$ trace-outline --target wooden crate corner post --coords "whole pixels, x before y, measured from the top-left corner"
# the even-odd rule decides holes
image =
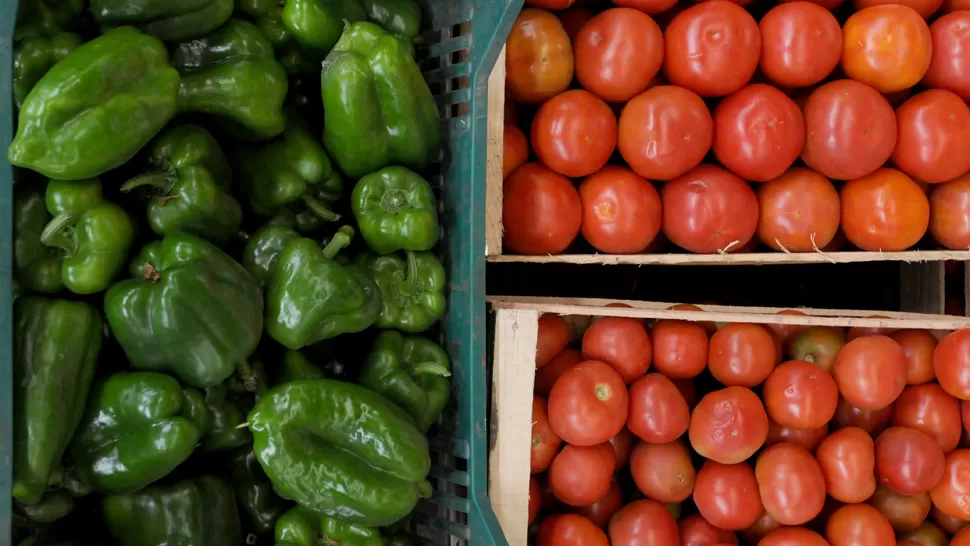
[[[504,134],[505,82],[506,72],[506,49],[503,47],[488,80],[486,179],[486,256],[502,255],[502,238],[503,234],[502,215],[503,192]]]

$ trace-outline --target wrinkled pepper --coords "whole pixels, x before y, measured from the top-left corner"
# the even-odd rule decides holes
[[[429,498],[432,485],[425,479],[431,466],[427,440],[405,412],[378,394],[358,385],[326,379],[296,381],[277,386],[262,395],[249,416],[256,455],[278,494],[322,515],[339,519],[347,523],[369,526],[387,525],[409,514],[420,498]]]
[[[227,451],[251,443],[252,437],[248,428],[241,427],[245,422],[245,415],[230,394],[226,383],[205,389],[204,401],[207,412],[207,418],[205,423],[201,446],[203,451]]]
[[[333,260],[338,252],[349,244],[354,233],[352,228],[345,226],[336,233],[329,244],[322,248],[313,240],[303,237],[288,242],[281,252],[267,288],[265,325],[267,333],[284,346],[293,350],[342,334],[360,332],[372,325],[377,318],[381,308],[380,293],[374,281],[356,267],[346,267]]]
[[[277,384],[281,384],[303,379],[321,379],[326,378],[326,374],[317,366],[312,363],[299,351],[291,350],[287,350],[284,354],[282,362],[277,379]]]
[[[149,147],[145,159],[149,171],[126,182],[120,189],[125,192],[141,187],[152,188],[152,197],[147,206],[147,214],[150,227],[156,234],[163,235],[176,231],[185,231],[212,241],[225,241],[236,234],[242,221],[242,209],[231,193],[232,171],[219,145],[211,134],[203,128],[195,125],[187,124],[165,130]]]
[[[29,36],[18,42],[15,48],[13,67],[13,86],[15,105],[20,108],[30,91],[49,69],[76,49],[83,43],[83,39],[76,34],[64,32],[49,38],[42,36]]]
[[[190,386],[204,388],[219,384],[240,367],[255,349],[262,334],[263,322],[263,294],[257,282],[242,266],[211,243],[191,235],[179,232],[166,235],[163,240],[147,244],[131,264],[131,274],[138,277],[115,283],[106,293],[104,307],[111,330],[135,369],[168,371]]]
[[[88,406],[71,446],[75,472],[81,481],[98,491],[111,494],[137,490],[163,478],[193,453],[203,433],[199,412],[205,409],[198,406],[198,398],[193,398],[190,389],[183,389],[175,379],[167,375],[153,372],[119,372],[104,379],[93,390]]]
[[[438,156],[441,139],[440,118],[435,100],[417,65],[405,45],[376,25],[368,22],[358,22],[348,26],[324,63],[321,80],[325,116],[324,141],[330,157],[347,176],[357,179],[391,165],[401,165],[416,171],[424,171]]]
[[[412,416],[420,430],[426,431],[439,416],[450,398],[450,362],[444,349],[432,341],[422,337],[406,337],[396,331],[383,331],[377,337],[361,371],[360,384],[382,395],[402,408]]]
[[[316,546],[320,544],[339,546],[383,546],[383,539],[380,533],[376,528],[357,524],[343,522],[330,517],[319,515],[302,507],[294,507],[281,516],[275,526],[275,546]]]
[[[51,178],[73,180],[96,177],[127,162],[164,127],[177,111],[180,76],[168,63],[168,54],[162,42],[131,27],[120,27],[80,46],[51,68],[36,84],[23,103],[19,116],[17,133],[7,153],[11,164],[33,170]]]
[[[189,40],[203,36],[219,27],[231,16],[233,9],[233,0],[142,0],[135,2],[128,0],[91,0],[91,12],[96,22],[106,28],[128,25],[135,26],[145,33],[166,41],[180,41]]]
[[[58,520],[68,515],[74,509],[74,502],[72,496],[66,491],[62,489],[56,489],[45,493],[40,502],[32,505],[28,504],[22,504],[18,505],[19,508],[27,518],[36,523],[50,523]]]
[[[217,116],[223,127],[237,137],[246,140],[265,140],[278,135],[284,130],[285,122],[282,106],[287,92],[288,83],[285,71],[275,58],[272,45],[256,26],[245,20],[233,18],[207,36],[176,45],[171,56],[171,63],[182,77],[178,95],[178,107],[181,112],[197,112]]]
[[[403,167],[388,167],[359,179],[353,190],[351,201],[352,209],[360,231],[368,247],[379,254],[386,254],[400,250],[417,251],[431,250],[437,244],[439,237],[437,202],[430,184],[419,175]]]
[[[253,451],[252,445],[248,445],[234,452],[230,461],[232,481],[237,502],[248,517],[252,530],[258,534],[263,534],[272,532],[277,521],[283,513],[287,510],[288,504],[276,495],[271,482],[263,470]]]
[[[14,319],[14,459],[12,495],[23,504],[35,504],[41,501],[80,421],[93,378],[102,341],[102,321],[97,311],[86,303],[27,296],[16,301]]]
[[[25,0],[18,3],[16,25],[14,39],[18,42],[28,37],[37,36],[51,38],[63,32],[73,29],[86,7],[86,0]]]
[[[103,500],[103,510],[106,526],[119,546],[172,546],[176,545],[237,546],[244,544],[232,487],[225,480],[208,475],[200,477],[153,485],[143,490],[131,493],[108,496]]]
[[[364,252],[358,257],[355,263],[374,279],[381,292],[381,312],[374,325],[379,328],[388,329],[392,328],[407,333],[422,333],[444,317],[447,305],[444,293],[446,274],[440,261],[430,252],[405,252],[405,258],[396,253],[382,256]]]

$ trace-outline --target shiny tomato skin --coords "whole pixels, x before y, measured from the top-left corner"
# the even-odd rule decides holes
[[[584,334],[582,344],[583,355],[588,359],[606,362],[620,374],[627,385],[643,376],[650,368],[652,357],[652,346],[648,332],[642,320],[634,318],[618,317],[602,317],[591,325]]]
[[[816,455],[825,480],[827,493],[833,498],[841,502],[850,503],[863,502],[871,496],[877,485],[874,475],[875,463],[875,447],[872,438],[864,430],[854,427],[847,427],[835,431],[822,441]]]
[[[589,519],[595,524],[602,529],[606,529],[613,514],[623,506],[623,495],[618,485],[614,480],[606,494],[597,501],[589,505],[576,508],[575,513],[579,514]]]
[[[728,387],[721,390],[712,392],[704,396],[692,413],[689,429],[689,438],[692,448],[703,457],[725,464],[741,463],[751,457],[766,441],[769,427],[768,418],[761,401],[751,390],[743,387]]]
[[[829,430],[828,425],[826,424],[814,429],[800,429],[784,426],[770,420],[768,437],[765,445],[770,446],[781,443],[790,443],[799,446],[811,453],[815,453],[818,447],[828,434]]]
[[[537,542],[538,546],[611,546],[605,533],[590,520],[577,514],[557,514],[546,517],[539,526]]]
[[[936,507],[946,515],[966,521],[970,519],[970,503],[966,502],[970,494],[970,449],[957,449],[946,456],[946,461],[943,476],[930,492],[931,499]]]
[[[907,89],[919,83],[929,68],[932,50],[932,40],[929,28],[922,16],[912,8],[904,5],[892,4],[867,7],[850,16],[843,27],[843,51],[841,65],[847,77],[871,86],[882,93],[890,93]]]
[[[970,139],[970,110],[961,98],[952,92],[940,89],[930,89],[917,94],[896,109],[897,129],[897,142],[891,158],[898,168],[917,180],[928,183],[942,183],[956,178],[970,171],[970,155],[965,153],[964,146]]]
[[[549,487],[556,498],[565,504],[576,507],[589,505],[597,501],[607,494],[612,483],[612,475],[615,469],[615,457],[612,445],[607,442],[594,446],[584,446],[566,445],[553,461],[549,469],[548,478]]]
[[[758,456],[755,471],[764,508],[775,519],[783,525],[801,525],[810,521],[820,513],[824,505],[826,494],[826,485],[820,466],[812,454],[800,447],[793,444],[782,443],[769,447]]]
[[[550,12],[539,9],[524,9],[519,15],[510,33],[506,46],[506,91],[516,101],[528,104],[539,104],[566,90],[572,81],[574,70],[574,58],[570,40],[558,19]]]
[[[648,499],[640,499],[632,502],[615,513],[609,524],[608,532],[611,546],[650,546],[673,545],[678,542],[678,529],[677,524],[670,512],[661,503]]]
[[[970,400],[970,329],[961,329],[946,335],[939,343],[934,351],[933,360],[934,370],[940,385],[950,394],[961,400]]]
[[[540,161],[553,170],[565,176],[576,178],[590,175],[602,169],[616,148],[617,140],[617,121],[613,112],[606,103],[588,91],[575,89],[560,94],[543,103],[536,113],[531,126],[531,141],[536,154]]]
[[[701,516],[695,514],[682,519],[679,521],[680,546],[710,546],[716,544],[725,544],[738,545],[738,540],[734,532],[718,528],[711,524]]]
[[[806,125],[806,143],[801,156],[808,167],[831,179],[849,180],[861,177],[876,171],[889,159],[894,148],[896,139],[896,125],[895,114],[891,105],[878,91],[862,83],[850,80],[837,80],[822,85],[810,94],[803,108],[803,112]]]
[[[904,353],[898,343],[885,336],[865,336],[853,340],[846,344],[836,359],[833,373],[840,392],[847,402],[858,408],[874,410],[888,406],[901,394],[906,384],[906,362]]]
[[[838,403],[839,395],[836,383],[832,376],[810,363],[803,361],[790,361],[777,366],[765,382],[763,389],[763,396],[767,413],[771,419],[782,425],[800,429],[817,429],[826,425],[834,416]]]
[[[932,438],[944,453],[948,453],[957,448],[962,434],[960,401],[950,395],[937,384],[931,383],[920,385],[908,386],[894,404],[893,426],[907,427],[922,432]]]
[[[829,546],[829,543],[820,535],[808,529],[795,527],[779,529],[766,536],[762,541],[758,543],[758,546]]]
[[[865,504],[848,504],[835,511],[826,524],[826,538],[832,546],[891,546],[895,540],[894,532],[888,520],[874,508]]]
[[[844,331],[837,328],[821,326],[822,327],[811,327],[796,336],[789,345],[788,355],[790,359],[807,361],[831,373],[834,367],[837,356],[846,343]]]
[[[754,470],[746,463],[725,465],[708,459],[698,473],[693,495],[693,499],[701,516],[706,520],[718,528],[735,531],[745,529],[757,520],[763,511],[763,507]]]
[[[709,346],[708,367],[715,379],[726,386],[754,387],[762,383],[772,372],[777,362],[775,342],[770,332],[761,325],[746,323],[733,323],[720,328],[710,339]]]
[[[930,88],[945,89],[955,93],[964,100],[970,100],[970,32],[970,10],[970,4],[958,11],[941,16],[929,26],[932,39],[932,55],[929,68],[923,80],[923,85]]]
[[[547,397],[556,381],[564,372],[573,366],[585,360],[581,352],[575,349],[567,348],[554,357],[548,364],[536,372],[535,385],[535,390],[536,394]]]
[[[757,227],[759,207],[756,194],[744,180],[729,171],[714,165],[702,164],[685,174],[664,184],[661,193],[664,211],[663,232],[673,243],[690,252],[708,254],[738,250],[754,236]]]
[[[915,495],[902,495],[885,486],[879,486],[873,496],[867,501],[888,519],[894,530],[900,533],[915,531],[930,513],[931,501],[927,492]]]
[[[863,177],[847,182],[842,188],[840,193],[842,208],[842,229],[849,241],[861,249],[871,251],[903,251],[915,245],[928,230],[930,211],[929,201],[920,186],[904,173],[895,169],[883,168]]]
[[[713,121],[709,110],[701,98],[691,91],[676,86],[662,85],[650,89],[630,100],[623,109],[619,119],[618,149],[623,158],[637,174],[650,180],[671,180],[698,166],[709,150],[713,141]]]
[[[679,320],[663,319],[657,321],[652,328],[653,364],[656,371],[673,379],[689,379],[697,376],[706,368],[709,342],[707,332],[696,323]]]
[[[839,194],[832,182],[822,175],[806,168],[796,167],[758,187],[758,196],[760,211],[757,233],[763,243],[775,250],[793,252],[812,252],[829,244],[837,233],[841,217],[841,211]]]
[[[736,4],[722,0],[714,0],[689,7],[675,17],[665,30],[665,45],[664,74],[672,84],[686,88],[704,97],[725,96],[737,91],[750,81],[758,65],[761,49],[761,38],[757,23],[751,15]]]
[[[925,330],[902,329],[888,335],[902,347],[907,361],[907,384],[914,385],[926,383],[935,379],[935,373],[933,369],[933,354],[938,342],[932,334]]]
[[[624,427],[617,435],[610,439],[610,442],[613,446],[616,459],[616,468],[619,470],[627,467],[634,444],[637,440],[627,427]]]
[[[970,248],[970,173],[951,181],[940,184],[934,186],[929,198],[930,206],[930,219],[929,230],[936,242],[948,249],[955,250],[964,250]]]
[[[772,82],[783,87],[798,88],[816,84],[826,78],[838,65],[842,51],[842,32],[838,21],[829,10],[810,2],[799,1],[779,4],[764,15],[759,24],[762,40],[762,50],[760,60],[761,71]]]
[[[628,396],[626,386],[619,374],[606,363],[598,361],[586,361],[574,366],[562,374],[553,387],[548,399],[550,423],[554,431],[567,443],[582,446],[592,446],[607,442],[623,428],[626,420],[628,405]]]
[[[893,410],[893,405],[875,410],[863,409],[854,406],[847,402],[844,398],[840,398],[832,423],[835,428],[855,427],[860,428],[872,436],[876,436],[890,426]]]
[[[906,495],[914,495],[927,492],[938,483],[944,472],[945,458],[941,449],[929,436],[919,431],[903,427],[891,427],[882,433],[875,441],[876,472],[879,483],[887,486],[899,493]]]
[[[578,188],[583,210],[581,230],[584,238],[600,252],[612,254],[628,254],[643,253],[660,232],[662,221],[662,205],[659,193],[653,185],[630,170],[619,166],[607,166],[583,180]]]
[[[547,313],[540,316],[538,322],[536,359],[536,367],[541,368],[549,364],[552,359],[563,351],[569,343],[571,335],[569,325],[563,317],[557,314]]]
[[[542,505],[542,488],[535,476],[530,476],[529,489],[528,522],[529,526],[533,522],[541,509]]]
[[[602,12],[594,17],[582,27],[573,45],[576,67],[576,77],[582,87],[609,102],[624,102],[645,90],[662,67],[664,42],[661,29],[649,15],[631,8],[613,8]]]
[[[503,143],[504,147],[503,158],[503,178],[506,178],[516,169],[527,162],[530,151],[528,140],[522,130],[511,124],[505,124],[503,132]]]
[[[631,432],[642,440],[655,443],[666,443],[677,439],[687,431],[691,416],[687,404],[677,387],[667,378],[661,374],[653,373],[644,376],[634,382],[629,388],[629,412],[626,422]]]
[[[581,229],[582,207],[578,193],[570,180],[538,163],[527,163],[516,170],[503,183],[503,243],[509,250],[521,254],[558,254],[565,250],[572,242]]]
[[[646,497],[665,504],[679,503],[689,498],[693,492],[696,476],[689,451],[682,441],[676,440],[663,444],[650,443],[641,441],[636,444],[631,455],[630,462],[631,473],[637,487]]]
[[[783,93],[774,87],[763,84],[751,84],[726,97],[718,105],[713,113],[714,129],[713,150],[720,163],[746,180],[763,182],[776,178],[785,172],[799,156],[805,142],[805,129],[803,116],[797,105]]]
[[[552,429],[549,423],[546,400],[538,396],[534,396],[532,407],[531,469],[532,473],[546,471],[562,445],[562,440]]]

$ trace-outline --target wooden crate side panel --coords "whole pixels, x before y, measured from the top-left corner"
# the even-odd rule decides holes
[[[502,255],[502,238],[503,234],[502,215],[503,189],[505,85],[506,69],[506,50],[504,46],[488,79],[487,161],[486,184],[486,256]]]

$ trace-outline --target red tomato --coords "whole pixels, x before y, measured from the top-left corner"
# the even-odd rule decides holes
[[[525,0],[526,6],[551,10],[559,10],[566,9],[572,6],[575,0]]]
[[[535,383],[535,392],[543,396],[548,396],[551,391],[553,386],[560,376],[568,369],[584,360],[581,352],[577,350],[567,348],[554,357],[548,364],[536,372]]]
[[[503,184],[503,243],[508,249],[521,254],[558,254],[566,249],[580,231],[582,208],[578,192],[568,179],[537,163],[528,163],[515,170]]]
[[[903,427],[891,427],[882,433],[875,441],[876,471],[879,482],[904,495],[913,495],[926,492],[939,482],[944,470],[944,454],[937,444],[927,435],[919,431]]]
[[[832,182],[820,174],[805,168],[797,167],[758,187],[760,211],[757,233],[762,242],[775,250],[794,252],[813,252],[830,243],[837,233],[841,216],[839,195]]]
[[[962,329],[949,334],[941,340],[934,351],[933,360],[934,370],[940,385],[950,394],[962,400],[970,400],[970,329]]]
[[[798,88],[816,84],[826,78],[838,65],[842,51],[842,33],[839,23],[828,9],[809,2],[798,1],[778,5],[765,14],[759,25],[762,38],[760,65],[762,71],[767,78],[778,85],[791,88]]]
[[[664,184],[662,191],[663,211],[663,233],[675,244],[690,252],[709,254],[739,249],[753,237],[757,228],[759,207],[756,194],[744,180],[723,168],[707,164],[702,164],[683,175]],[[724,2],[719,0],[698,6]]]
[[[627,420],[627,425],[631,432],[643,440],[655,443],[665,443],[673,441],[687,431],[691,416],[686,402],[675,385],[667,378],[661,374],[653,373],[642,377],[632,384],[629,389],[629,414]]]
[[[826,538],[832,546],[891,546],[895,540],[894,532],[888,520],[874,508],[865,504],[847,504],[837,510],[830,518],[826,526]]]
[[[660,28],[649,15],[631,8],[613,8],[600,13],[583,26],[574,43],[574,53],[576,64],[576,76],[583,87],[606,101],[615,102],[625,102],[645,90],[660,70],[664,54],[664,41]]]
[[[947,182],[970,171],[970,154],[965,153],[964,146],[970,139],[970,110],[959,96],[949,91],[938,89],[929,89],[910,98],[896,110],[897,128],[897,143],[891,158],[898,168],[917,180],[929,183]]]
[[[751,390],[741,387],[727,387],[727,388],[707,394],[694,409],[689,426],[689,440],[694,450],[703,457],[725,464],[739,463],[748,459],[764,444],[768,433],[768,419],[761,401]]]
[[[660,232],[662,220],[662,206],[659,193],[651,183],[625,168],[616,166],[608,166],[585,179],[579,186],[579,193],[583,208],[582,233],[587,242],[601,252],[615,254],[627,254],[642,253]]]
[[[710,460],[705,462],[697,475],[693,498],[701,516],[716,527],[728,530],[742,530],[754,523],[762,513],[763,509],[755,473],[747,463],[723,464]]]
[[[931,510],[931,517],[938,527],[949,534],[955,534],[965,527],[967,527],[970,522],[962,519],[951,516],[943,512],[933,503]]]
[[[817,458],[825,480],[827,493],[833,498],[839,501],[849,503],[863,502],[870,497],[876,488],[874,473],[875,466],[874,443],[872,439],[864,430],[854,427],[846,427],[833,432],[823,440],[817,451]]]
[[[537,546],[611,546],[605,533],[587,518],[576,514],[561,514],[548,517],[539,525]]]
[[[701,373],[706,367],[708,353],[708,336],[704,328],[695,323],[686,321],[665,319],[656,321],[651,332],[653,344],[653,365],[656,371],[668,377],[686,379],[695,377]]]
[[[795,360],[802,360],[812,363],[826,371],[831,373],[834,367],[836,358],[845,344],[845,333],[840,329],[832,327],[810,327],[792,340],[789,347],[789,358]]]
[[[503,157],[503,178],[506,178],[516,169],[527,162],[530,151],[528,141],[523,132],[516,125],[507,124],[504,126],[503,137],[504,154]]]
[[[613,0],[613,4],[617,6],[628,7],[637,9],[651,15],[655,15],[665,12],[676,4],[676,0]]]
[[[970,519],[970,505],[967,501],[970,496],[970,449],[958,449],[947,455],[942,479],[930,491],[931,499],[934,505],[946,515],[966,521]]]
[[[970,530],[963,530],[958,533],[953,538],[949,544],[949,546],[970,546]]]
[[[593,18],[594,14],[588,9],[576,6],[556,13],[565,31],[573,43],[575,41],[583,25]]]
[[[911,330],[905,329],[893,333],[888,336],[901,345],[906,357],[907,365],[907,383],[911,385],[926,383],[935,379],[932,361],[933,353],[937,344],[936,338],[926,330]]]
[[[547,401],[535,395],[533,400],[532,409],[531,467],[532,473],[542,472],[547,469],[558,452],[562,444],[562,440],[552,429],[549,423],[547,409]]]
[[[566,445],[553,461],[548,474],[549,487],[556,498],[568,505],[576,507],[592,504],[607,494],[612,483],[612,475],[615,469],[615,456],[611,444],[606,442],[593,446],[585,446]]]
[[[613,445],[616,458],[616,468],[621,469],[627,466],[633,447],[635,441],[637,441],[633,434],[625,426],[617,435],[610,439],[610,443]]]
[[[605,529],[608,525],[613,514],[623,506],[623,494],[614,480],[605,496],[593,503],[576,509],[577,513],[589,519],[600,528]]]
[[[643,499],[635,501],[622,508],[614,515],[609,524],[609,538],[612,546],[651,546],[674,545],[679,541],[677,524],[670,512],[661,504],[652,500]]]
[[[620,116],[619,123],[618,149],[623,158],[638,175],[653,180],[671,180],[698,166],[711,147],[713,138],[713,123],[711,115],[703,100],[693,92],[674,86],[656,86],[635,97],[626,104]]]
[[[834,370],[834,376],[840,392],[847,402],[858,408],[874,410],[888,406],[901,394],[906,384],[906,362],[904,353],[898,343],[885,336],[865,336],[853,340],[846,344],[836,359]]]
[[[836,428],[852,427],[856,427],[860,428],[872,436],[876,436],[888,427],[891,420],[893,409],[892,405],[875,410],[861,409],[849,404],[844,398],[840,398],[838,407],[832,422]]]
[[[782,443],[768,448],[760,454],[757,460],[755,471],[764,508],[771,516],[783,525],[802,525],[816,517],[821,511],[825,502],[826,488],[824,477],[817,461],[809,452],[793,444]]]
[[[814,429],[799,429],[781,425],[773,421],[769,421],[769,430],[766,445],[770,446],[781,443],[790,443],[798,446],[812,453],[815,452],[820,444],[828,434],[829,430],[827,424]]]
[[[924,85],[930,88],[946,89],[955,93],[965,100],[970,100],[970,35],[967,31],[970,26],[970,11],[955,11],[939,18],[929,27],[932,39],[932,54],[930,64],[923,81]],[[970,5],[958,9],[963,10],[970,10]]]
[[[708,366],[715,379],[727,386],[753,387],[762,383],[772,372],[777,361],[775,342],[770,332],[760,325],[745,323],[733,323],[720,328],[710,339],[709,348]]]
[[[929,198],[930,206],[930,218],[929,231],[937,242],[946,248],[953,250],[962,250],[970,248],[970,175],[964,175],[955,180],[934,186]]]
[[[757,23],[749,13],[734,3],[721,0],[715,0],[687,8],[673,19],[665,31],[665,45],[664,74],[671,83],[691,90],[702,96],[711,97],[728,95],[740,89],[751,80],[758,65],[761,49],[761,38]]]
[[[887,518],[895,531],[900,532],[908,532],[916,530],[929,514],[931,506],[931,501],[927,492],[915,495],[905,495],[898,493],[887,487],[880,485],[868,502]]]
[[[848,182],[841,188],[842,220],[842,229],[849,241],[863,250],[874,251],[900,251],[908,249],[919,241],[928,229],[930,212],[929,201],[920,186],[905,174],[895,169],[882,168],[869,175]]]
[[[691,515],[679,521],[680,546],[709,546],[719,544],[725,544],[738,545],[738,540],[734,532],[717,528],[711,524],[700,515]]]
[[[797,336],[810,327],[804,325],[784,324],[765,324],[764,327],[769,329],[782,343],[786,349],[790,342]],[[794,316],[806,316],[805,312],[789,309],[779,311],[775,314],[779,315]],[[762,188],[767,187],[768,183],[760,187]]]
[[[542,501],[542,489],[538,481],[534,476],[530,476],[529,489],[528,522],[529,526],[533,522],[541,509]]]
[[[590,360],[599,360],[605,362],[615,369],[628,385],[645,374],[650,368],[652,353],[651,342],[646,328],[642,320],[634,318],[616,317],[602,317],[591,325],[584,334],[582,348],[584,356]]]
[[[763,392],[765,407],[770,418],[782,425],[800,429],[817,429],[826,425],[834,416],[839,400],[838,388],[832,376],[810,363],[796,360],[784,363],[773,370],[765,382]]]
[[[782,175],[798,157],[804,145],[805,129],[803,116],[796,103],[776,88],[763,84],[751,84],[725,98],[718,105],[713,113],[714,129],[713,151],[718,160],[727,168],[748,180],[767,181]]]
[[[538,104],[566,90],[572,81],[574,70],[574,59],[570,40],[558,19],[550,12],[538,9],[524,9],[519,15],[510,33],[506,46],[506,91],[518,102],[533,104]]]
[[[850,80],[837,80],[820,86],[809,96],[803,108],[806,130],[806,144],[801,157],[810,168],[829,178],[840,180],[850,180],[869,174],[881,167],[890,157],[895,145],[896,135],[895,115],[889,102],[876,90],[864,84]]]
[[[595,95],[580,89],[563,92],[544,103],[537,111],[531,126],[531,140],[537,156],[542,163],[559,173],[571,177],[582,177],[590,175],[603,168],[615,149],[617,142],[617,120],[609,106]]]
[[[862,9],[849,17],[843,28],[843,51],[841,65],[847,77],[871,86],[883,93],[890,93],[907,89],[917,84],[926,73],[930,63],[932,48],[932,40],[928,26],[922,16],[912,8],[904,5],[893,4],[875,6]]]
[[[561,315],[547,313],[542,315],[538,320],[536,362],[536,368],[542,368],[551,362],[553,358],[562,352],[569,343],[571,334],[569,326],[565,319]]]
[[[634,448],[630,460],[631,474],[639,490],[648,498],[667,504],[679,503],[689,498],[693,492],[696,474],[692,464],[690,454],[684,443],[678,440],[663,444],[638,442]]]
[[[758,546],[829,546],[829,544],[824,538],[813,531],[803,528],[785,528],[776,530],[759,542]]]
[[[937,383],[908,386],[894,404],[893,426],[907,427],[924,433],[934,440],[944,453],[948,453],[956,449],[962,434],[960,401],[945,392]]]
[[[628,396],[626,386],[619,374],[606,363],[593,360],[577,364],[562,374],[553,387],[548,399],[550,422],[554,431],[567,443],[583,446],[591,446],[607,442],[623,428],[626,420],[628,405]]]

